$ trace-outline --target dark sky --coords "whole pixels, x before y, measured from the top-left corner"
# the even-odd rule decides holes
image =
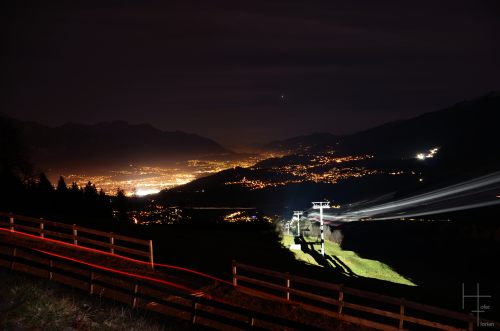
[[[391,120],[410,117],[500,88],[500,9],[497,0],[445,1],[334,1],[273,1],[89,1],[64,1],[62,5],[35,5],[16,0],[17,8],[2,8],[2,74],[1,113],[56,126],[69,121],[90,123],[120,119],[135,123],[147,122],[165,130],[181,130],[203,134],[229,146],[244,143],[269,140],[320,131],[350,133]]]

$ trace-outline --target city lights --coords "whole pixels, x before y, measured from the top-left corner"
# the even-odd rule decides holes
[[[146,195],[158,193],[160,191],[157,189],[151,189],[143,188],[139,188],[135,190],[135,195],[138,196],[146,196]]]
[[[168,189],[188,183],[198,178],[202,177],[228,169],[239,167],[250,167],[261,161],[270,157],[275,157],[280,155],[267,153],[259,155],[247,156],[240,159],[232,160],[198,160],[194,159],[183,162],[178,162],[171,166],[160,167],[128,165],[126,169],[117,169],[98,174],[80,173],[76,173],[62,174],[67,184],[75,182],[78,186],[83,187],[90,181],[95,185],[98,190],[102,189],[107,194],[115,195],[118,189],[122,189],[127,196],[143,196],[157,193],[164,189]],[[60,173],[49,173],[49,177],[53,183],[57,183]]]
[[[335,184],[342,180],[356,178],[383,173],[379,170],[365,168],[367,167],[352,165],[343,165],[346,163],[374,158],[370,155],[335,157],[328,155],[318,155],[304,156],[306,159],[299,163],[290,163],[280,166],[273,167],[269,169],[264,169],[270,174],[266,180],[259,178],[254,179],[245,177],[239,180],[226,182],[225,185],[239,185],[247,188],[251,190],[257,190],[272,187],[276,187],[307,182]],[[390,174],[397,175],[403,174],[402,170]],[[253,166],[252,170],[263,170]]]

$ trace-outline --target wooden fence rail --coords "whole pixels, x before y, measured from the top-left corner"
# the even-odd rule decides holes
[[[409,301],[402,298],[397,298],[366,291],[345,287],[341,284],[328,283],[244,264],[233,261],[232,270],[233,286],[249,293],[261,292],[267,297],[274,297],[279,300],[292,301],[307,310],[328,315],[346,321],[382,330],[402,330],[417,325],[427,328],[455,331],[473,331],[479,322],[473,315],[466,314]],[[482,322],[488,322],[496,328],[500,330],[500,323],[481,319]],[[240,287],[242,282],[245,286]],[[245,275],[240,274],[244,271]]]
[[[110,298],[136,308],[148,310],[186,320],[194,324],[204,325],[218,329],[237,329],[246,330],[250,328],[266,330],[277,329],[321,331],[315,326],[242,307],[213,299],[207,296],[200,296],[185,292],[151,279],[145,279],[140,276],[125,275],[111,269],[106,268],[66,259],[63,257],[50,255],[33,249],[0,243],[0,267],[26,273],[45,278],[87,291],[91,294]]]
[[[145,240],[117,234],[110,232],[106,232],[79,226],[75,224],[68,224],[30,217],[23,216],[10,213],[0,212],[0,227],[8,229],[12,232],[18,232],[30,234],[37,234],[42,238],[53,238],[76,246],[89,247],[116,255],[125,256],[121,253],[125,253],[142,258],[147,258],[151,268],[154,268],[153,249],[153,244],[152,240]],[[123,246],[131,244],[137,248]],[[8,221],[3,221],[2,218],[8,218]],[[94,238],[89,238],[89,234]]]

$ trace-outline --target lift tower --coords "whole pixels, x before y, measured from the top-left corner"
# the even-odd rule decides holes
[[[301,211],[294,211],[294,214],[293,219],[297,221],[297,236],[300,237],[300,220],[303,214],[303,212]]]
[[[319,209],[320,213],[320,222],[321,242],[321,255],[324,256],[324,232],[323,213],[323,209],[329,209],[330,207],[330,203],[328,202],[312,202],[313,206],[313,209]]]

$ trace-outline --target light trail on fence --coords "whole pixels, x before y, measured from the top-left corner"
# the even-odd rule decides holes
[[[117,255],[112,253],[88,247],[77,245],[70,243],[54,239],[43,237],[38,236],[14,230],[12,232],[10,229],[0,228],[0,231],[16,234],[39,240],[61,245],[73,248],[77,248],[94,253],[107,256],[124,260],[145,266],[150,266],[150,262],[143,261],[121,255]],[[189,274],[195,275],[225,284],[232,285],[232,283],[227,281],[202,272],[187,268],[167,264],[155,263],[154,266],[156,269],[157,267],[174,270],[185,272]]]
[[[381,203],[379,198],[373,199],[369,201],[347,205],[340,209],[327,211],[323,216],[325,223],[335,224],[363,220],[381,220],[414,217],[439,214],[483,207],[492,206],[500,204],[500,172],[495,172],[490,174],[420,194],[397,200]],[[308,212],[308,218],[313,221],[319,221],[319,214],[311,208]]]
[[[33,249],[33,250],[55,257],[85,265],[93,268],[102,270],[107,271],[118,274],[139,279],[151,281],[160,284],[165,285],[179,289],[191,293],[195,293],[200,291],[181,285],[161,279],[142,275],[107,267],[97,264],[91,263],[78,259],[46,251],[37,249]]]

